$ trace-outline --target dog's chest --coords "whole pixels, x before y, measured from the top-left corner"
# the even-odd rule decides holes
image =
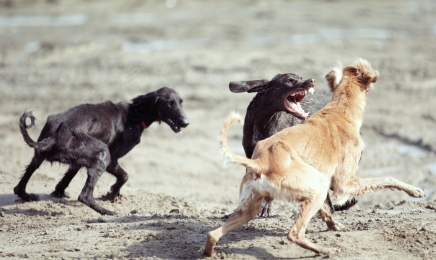
[[[127,128],[124,132],[120,134],[119,138],[112,144],[111,145],[112,154],[118,156],[116,157],[121,157],[125,155],[133,149],[136,145],[140,143],[141,136],[141,132],[136,129],[132,128]]]

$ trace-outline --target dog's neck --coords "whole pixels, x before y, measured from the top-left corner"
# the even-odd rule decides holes
[[[345,74],[342,79],[341,83],[336,87],[333,93],[332,102],[334,102],[336,107],[340,109],[342,108],[341,112],[346,116],[350,117],[351,120],[353,120],[359,129],[361,125],[366,104],[366,98],[367,94],[361,88],[365,88],[355,77],[351,76]]]
[[[153,114],[153,111],[146,111],[149,113],[143,113],[139,112],[136,108],[133,108],[129,106],[128,113],[128,119],[131,123],[129,124],[138,125],[142,128],[140,129],[145,129],[149,127],[153,122],[158,121]]]
[[[133,123],[135,124],[139,124],[143,130],[144,129],[145,129],[149,127],[152,123],[156,121],[156,119],[155,121],[152,117],[148,116],[145,116],[147,117],[142,116],[140,121],[137,121]]]

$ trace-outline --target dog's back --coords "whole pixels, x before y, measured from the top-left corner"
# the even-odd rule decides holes
[[[46,138],[53,138],[60,139],[71,138],[72,135],[79,134],[87,134],[107,144],[112,143],[110,136],[115,136],[114,133],[123,131],[124,122],[128,119],[126,118],[128,105],[127,103],[119,103],[115,104],[109,100],[105,102],[96,104],[82,104],[71,108],[60,113],[48,116],[47,121],[38,139],[38,142]]]

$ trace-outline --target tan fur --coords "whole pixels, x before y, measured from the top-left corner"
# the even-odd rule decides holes
[[[331,230],[340,230],[343,226],[339,223],[335,222],[328,208],[324,203],[329,187],[333,187],[333,197],[340,204],[355,196],[386,188],[402,190],[413,197],[421,197],[425,196],[424,192],[420,189],[390,177],[370,178],[360,179],[355,176],[364,142],[359,134],[367,96],[379,76],[378,72],[373,70],[370,64],[364,59],[358,59],[353,65],[334,69],[326,75],[326,79],[333,93],[332,101],[325,107],[313,115],[303,124],[285,129],[270,137],[257,143],[252,159],[247,158],[233,154],[227,145],[226,132],[232,122],[238,120],[236,115],[230,116],[221,132],[221,144],[224,155],[232,162],[246,166],[248,170],[242,181],[239,206],[223,226],[208,233],[204,254],[211,256],[216,243],[222,236],[246,223],[255,217],[264,198],[281,199],[301,202],[301,211],[287,236],[289,240],[294,242],[304,248],[319,253],[329,254],[336,252],[337,248],[325,248],[311,242],[305,238],[305,230],[311,218],[318,212]]]

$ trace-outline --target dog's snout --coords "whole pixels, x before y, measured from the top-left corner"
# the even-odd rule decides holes
[[[310,86],[314,86],[315,84],[315,79],[308,79],[308,81],[307,79],[305,83],[309,85]]]
[[[180,123],[180,126],[183,127],[187,127],[189,125],[189,121],[185,118],[186,119],[182,119]]]

